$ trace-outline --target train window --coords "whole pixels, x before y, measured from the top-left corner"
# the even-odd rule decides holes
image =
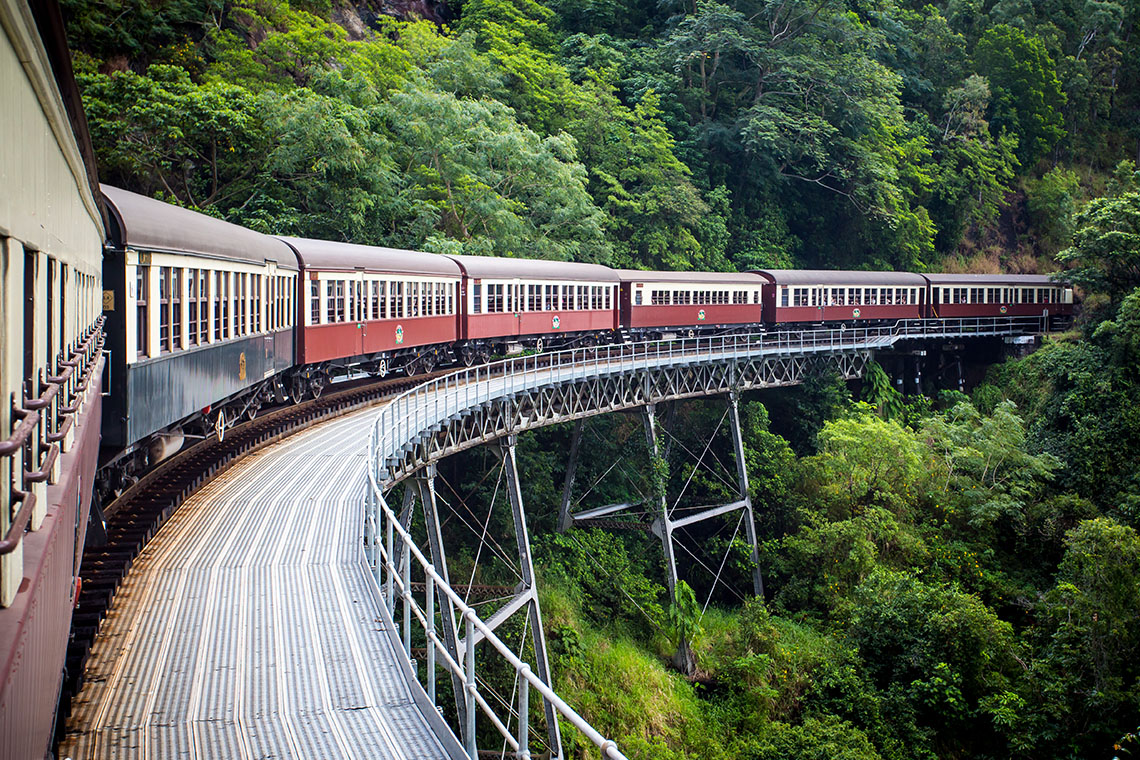
[[[501,284],[492,284],[487,286],[487,311],[490,313],[500,313],[504,311],[503,294],[504,286]]]
[[[218,295],[220,299],[221,307],[221,338],[228,339],[231,334],[231,273],[227,272],[218,272]]]
[[[171,350],[179,350],[183,348],[182,322],[182,268],[172,268],[170,284],[171,318]]]
[[[483,287],[481,283],[476,283],[472,285],[472,302],[471,313],[476,314],[482,313],[482,293]]]
[[[984,303],[983,289],[979,288],[969,288],[969,303],[976,304]]]
[[[320,324],[320,285],[319,280],[314,279],[310,281],[310,316],[311,324],[315,325]]]
[[[160,354],[170,351],[170,305],[169,301],[170,283],[170,267],[159,267],[159,310]]]
[[[611,310],[613,301],[614,290],[615,286],[610,286],[605,288],[605,310]]]
[[[198,332],[199,320],[198,307],[199,301],[198,280],[199,270],[190,268],[187,272],[188,300],[188,345],[196,345],[198,342]]]
[[[262,292],[263,280],[263,275],[255,274],[251,276],[251,314],[252,332],[259,333],[262,331],[262,316],[263,296]]]
[[[421,301],[421,315],[428,316],[431,312],[431,287],[430,283],[421,283],[420,297]]]
[[[234,333],[235,337],[240,337],[244,335],[248,332],[248,319],[249,313],[247,300],[248,296],[248,273],[234,273],[235,283],[234,293],[235,299],[235,314],[237,318],[237,324]]]
[[[336,321],[336,281],[328,280],[326,290],[326,321],[331,322]]]
[[[391,318],[402,318],[404,314],[404,302],[403,297],[404,283],[401,281],[391,282],[390,294]]]
[[[347,301],[347,310],[343,321],[354,321],[356,317],[356,311],[357,305],[355,285],[354,281],[347,281],[347,291],[346,295]]]
[[[149,266],[136,266],[136,351],[138,356],[147,356],[149,351],[148,344],[148,320]]]
[[[870,288],[866,290],[864,303],[871,306],[878,305],[878,288]]]

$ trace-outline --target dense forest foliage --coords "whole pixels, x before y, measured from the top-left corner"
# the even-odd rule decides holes
[[[699,269],[799,266],[1068,272],[1085,296],[1082,321],[1026,359],[997,366],[973,392],[901,397],[875,366],[857,392],[822,374],[800,388],[749,395],[742,406],[746,461],[761,543],[765,599],[751,597],[750,560],[737,517],[680,532],[683,586],[669,602],[658,540],[642,530],[555,529],[569,430],[557,427],[523,437],[519,451],[558,690],[634,759],[1106,758],[1137,751],[1140,693],[1140,178],[1140,49],[1137,0],[878,0],[468,0],[454,4],[262,0],[63,0],[102,179],[265,231],[441,251],[589,260],[621,266]],[[661,435],[668,457],[651,461],[637,417],[616,415],[589,422],[575,498],[585,505],[652,500],[663,491],[679,509],[733,499],[735,470],[721,402],[681,404]],[[450,459],[442,474],[455,490],[449,540],[463,541],[463,502],[493,504],[495,462],[485,451]],[[453,575],[493,584],[510,578],[478,563],[481,537],[453,555]],[[692,647],[692,668],[675,668],[680,646]],[[576,756],[594,756],[568,732]]]
[[[1136,0],[945,0],[933,4],[900,0],[658,0],[465,0],[461,3],[312,0],[63,0],[103,180],[190,206],[266,231],[427,249],[599,261],[621,266],[696,269],[801,266],[1053,271],[1055,254],[1069,243],[1075,207],[1104,193],[1119,164],[1140,154],[1140,46]]]

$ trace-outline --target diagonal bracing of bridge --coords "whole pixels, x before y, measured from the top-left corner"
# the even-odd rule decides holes
[[[624,756],[551,690],[524,514],[514,460],[514,439],[519,432],[622,410],[644,409],[651,450],[656,451],[653,411],[657,403],[723,394],[729,396],[737,454],[740,500],[684,522],[716,516],[733,509],[745,509],[749,529],[752,523],[735,404],[742,391],[798,384],[810,373],[829,369],[845,379],[860,377],[874,353],[907,341],[1026,335],[1045,331],[1042,318],[910,320],[889,326],[846,329],[812,328],[578,349],[521,357],[452,373],[414,388],[386,405],[373,425],[365,535],[369,560],[386,601],[386,611],[395,619],[398,601],[403,609],[403,649],[411,659],[411,620],[419,621],[427,646],[426,690],[434,705],[437,661],[450,673],[462,740],[469,757],[476,758],[475,717],[480,708],[518,757],[529,757],[527,727],[528,689],[540,692],[547,720],[547,745],[553,758],[562,756],[556,713],[570,721],[601,749],[603,756],[617,760]],[[449,584],[433,484],[436,463],[456,452],[491,443],[505,462],[523,580],[513,599],[487,621],[482,621]],[[497,716],[479,689],[474,666],[475,643],[486,641],[516,670],[518,699],[505,721]],[[512,614],[523,609],[534,624],[535,673],[494,634],[494,629]],[[417,495],[424,511],[432,557],[424,557],[408,531],[410,512]],[[670,590],[676,581],[670,533],[678,524],[663,506],[654,530],[661,537],[670,569]],[[407,489],[401,516],[395,515],[384,496],[394,485],[415,477],[415,489]],[[428,590],[422,606],[412,597],[413,558]],[[508,729],[512,717],[517,720],[517,735]],[[754,527],[748,535],[755,551]]]

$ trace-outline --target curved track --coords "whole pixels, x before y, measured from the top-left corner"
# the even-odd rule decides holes
[[[362,411],[312,428],[230,464],[227,472],[192,494],[142,552],[120,588],[87,663],[87,682],[73,704],[71,726],[59,754],[78,758],[275,757],[445,758],[448,754],[413,701],[389,639],[376,617],[377,598],[362,553],[361,527],[367,432],[374,413]]]
[[[72,623],[72,633],[68,647],[65,678],[60,701],[60,725],[69,712],[72,698],[79,693],[88,657],[97,632],[118,590],[139,554],[167,519],[199,488],[227,471],[244,456],[318,422],[377,403],[436,375],[411,378],[398,378],[349,386],[335,391],[331,388],[320,398],[296,405],[263,412],[257,419],[229,429],[222,441],[212,438],[197,443],[159,465],[106,508],[106,541],[102,546],[87,546],[81,574],[82,586]]]

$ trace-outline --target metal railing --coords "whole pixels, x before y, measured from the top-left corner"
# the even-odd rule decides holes
[[[431,704],[436,705],[436,673],[439,663],[461,683],[465,702],[466,723],[463,730],[465,749],[472,760],[477,758],[475,739],[476,708],[484,713],[517,758],[529,758],[529,691],[533,689],[610,760],[627,760],[614,741],[605,738],[531,670],[494,632],[447,582],[417,546],[415,541],[385,500],[373,468],[369,468],[368,508],[366,515],[365,537],[371,565],[391,620],[395,623],[397,599],[401,602],[403,610],[402,640],[405,656],[412,658],[412,618],[418,622],[426,643],[426,690]],[[480,689],[476,676],[475,658],[476,632],[515,671],[519,693],[515,733],[499,717]],[[450,654],[446,643],[437,630],[435,599],[438,591],[452,605],[465,624],[464,651],[459,662]],[[423,607],[412,596],[411,559],[421,567],[425,587]],[[552,748],[552,757],[561,757],[561,748]],[[379,540],[381,535],[387,536],[383,543]]]
[[[476,705],[487,717],[518,757],[529,758],[527,692],[533,689],[598,748],[606,759],[623,760],[624,755],[553,691],[487,626],[425,557],[384,498],[384,490],[395,484],[383,475],[388,462],[396,459],[419,437],[447,424],[466,411],[503,397],[545,386],[578,381],[611,373],[627,373],[661,366],[740,360],[763,356],[800,355],[884,348],[908,339],[1018,335],[1045,331],[1045,318],[1009,317],[901,321],[891,326],[844,328],[811,328],[579,348],[514,358],[453,372],[403,393],[385,406],[371,429],[365,537],[369,560],[390,618],[395,622],[397,599],[403,607],[402,641],[407,658],[412,659],[412,618],[418,622],[426,642],[428,698],[436,705],[435,676],[439,661],[462,684],[466,718],[463,733],[468,754],[474,759]],[[482,694],[476,680],[474,650],[476,630],[515,671],[520,693],[517,732],[513,735]],[[464,619],[466,652],[455,659],[436,630],[436,592],[442,594]],[[426,587],[423,606],[412,597],[411,558],[420,565]],[[552,748],[554,755],[561,756],[561,748]]]
[[[580,348],[513,358],[450,373],[405,392],[384,407],[374,425],[377,445],[371,453],[381,465],[398,456],[405,445],[463,411],[499,398],[544,385],[553,385],[611,373],[623,373],[672,364],[733,361],[760,356],[790,355],[881,348],[906,339],[1016,335],[1042,331],[1042,318],[1010,317],[899,321],[894,325],[878,327],[802,329],[622,344],[602,347]]]
[[[68,450],[75,419],[102,356],[104,319],[101,315],[74,342],[67,352],[67,358],[58,360],[59,374],[28,381],[26,395],[37,394],[20,404],[13,404],[12,418],[19,421],[8,438],[0,442],[0,457],[22,460],[12,473],[10,486],[11,502],[21,504],[0,541],[0,555],[9,554],[19,546],[36,510],[37,497],[34,485],[50,482],[59,456]],[[35,462],[35,470],[28,470],[29,462]]]

